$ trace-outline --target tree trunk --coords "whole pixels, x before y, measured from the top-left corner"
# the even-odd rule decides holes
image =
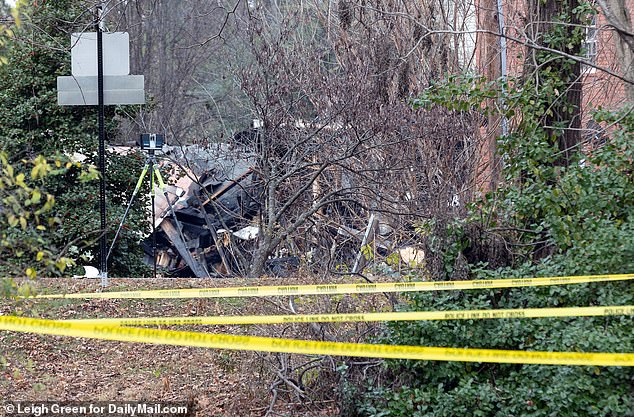
[[[261,276],[264,272],[266,261],[270,252],[270,242],[260,242],[257,248],[252,259],[252,262],[250,266],[248,276],[251,278],[256,278]]]
[[[478,41],[481,66],[480,70],[490,82],[499,78],[501,74],[500,45],[499,37],[493,34],[500,32],[497,14],[497,0],[480,0],[477,8],[478,27],[486,32],[479,33],[478,37],[482,40]],[[501,116],[492,111],[487,117],[485,128],[481,129],[482,137],[482,150],[485,168],[484,174],[488,181],[486,183],[489,189],[495,190],[499,177],[499,168],[497,152],[497,137],[501,136]],[[488,99],[486,103],[487,108],[496,109],[495,99]]]
[[[582,86],[581,79],[581,65],[578,61],[572,64],[561,58],[553,60],[551,56],[546,56],[545,60],[549,61],[546,66],[551,68],[552,73],[558,74],[566,85],[566,91],[561,91],[562,96],[555,96],[550,107],[552,114],[545,117],[544,124],[549,136],[557,143],[559,152],[554,165],[565,166],[570,164],[572,156],[580,142]],[[537,44],[553,49],[558,49],[570,55],[580,56],[581,42],[569,41],[575,38],[573,33],[580,23],[578,17],[572,12],[579,4],[579,0],[528,0],[530,12],[533,18],[532,32],[530,35]],[[563,26],[564,35],[563,39],[546,41],[548,33],[552,34],[558,27],[556,21],[560,19],[565,13],[568,17]],[[541,64],[547,64],[536,58],[537,69],[530,62],[534,57],[529,57],[529,66],[538,73],[542,70]],[[562,123],[566,124],[564,128],[559,127]]]
[[[256,250],[252,259],[252,263],[249,269],[249,277],[254,278],[260,277],[264,274],[266,266],[266,261],[276,247],[281,243],[281,239],[278,237],[273,237],[270,232],[261,230],[260,239]]]

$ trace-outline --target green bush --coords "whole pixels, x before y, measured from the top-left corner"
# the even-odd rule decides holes
[[[11,164],[5,154],[0,151],[0,274],[3,278],[0,289],[0,296],[14,296],[19,293],[23,294],[33,290],[28,284],[19,286],[11,279],[4,277],[27,277],[32,279],[42,275],[58,275],[74,264],[73,260],[57,249],[48,237],[57,230],[61,222],[55,213],[55,197],[41,186],[44,182],[73,171],[79,182],[85,182],[95,178],[94,169],[81,167],[80,164],[68,162],[64,164],[59,160],[48,160],[40,156],[31,161],[24,161],[17,167]]]
[[[629,416],[634,411],[631,372],[628,368],[581,366],[520,365],[448,362],[407,361],[390,361],[387,365],[393,375],[398,375],[391,386],[367,387],[368,393],[359,406],[360,415],[371,416],[607,416]],[[617,317],[593,318],[511,319],[494,320],[437,321],[391,324],[383,341],[387,343],[412,345],[550,351],[634,352],[631,317]],[[433,293],[418,294],[412,297],[408,310],[434,310],[547,307],[633,304],[632,284],[613,282],[554,287]],[[499,271],[498,277],[559,275],[568,271],[544,266],[520,268],[514,271]]]
[[[512,230],[502,237],[516,249],[516,263],[491,271],[486,263],[469,266],[471,278],[484,279],[617,273],[632,273],[634,269],[634,187],[632,163],[634,159],[634,114],[626,109],[614,114],[599,112],[597,122],[611,124],[610,138],[604,146],[586,155],[578,153],[575,162],[566,167],[554,166],[549,142],[525,143],[530,136],[520,134],[506,138],[508,149],[514,150],[506,169],[516,179],[487,200],[503,204],[482,203],[473,206],[469,222],[457,221],[456,226],[484,218],[495,219],[485,227]],[[355,411],[361,416],[424,416],[428,417],[475,416],[500,417],[506,416],[557,417],[592,416],[617,417],[634,415],[634,382],[630,368],[586,366],[558,366],[419,361],[387,361],[385,370],[391,377],[391,383],[378,385],[367,383],[357,388]],[[634,352],[632,317],[603,317],[407,322],[389,324],[381,342],[393,344],[545,351],[600,352]],[[631,281],[544,287],[421,293],[410,296],[402,308],[415,311],[438,310],[526,308],[634,304],[634,293]],[[454,244],[445,248],[447,254],[456,254]],[[547,254],[538,254],[539,248],[548,248]]]
[[[366,394],[357,406],[360,416],[545,416],[634,416],[634,398],[631,369],[617,367],[518,365],[448,362],[410,361],[389,361],[386,368],[394,378],[391,385],[378,387],[366,386]],[[565,318],[403,322],[390,324],[381,342],[388,344],[549,351],[614,352],[634,352],[632,317],[577,317]],[[633,284],[625,281],[545,287],[427,293],[413,294],[403,309],[415,311],[439,310],[529,308],[634,304]],[[634,258],[631,244],[625,246],[623,238],[634,236],[634,223],[630,220],[619,229],[619,236],[601,236],[610,239],[600,244],[591,241],[592,253],[579,250],[553,256],[535,265],[528,263],[512,269],[506,268],[495,271],[474,270],[477,279],[572,275],[586,273],[625,273],[634,271]]]
[[[86,13],[85,3],[68,0],[59,0],[36,5],[20,4],[20,24],[5,44],[6,63],[0,65],[0,149],[16,170],[28,169],[30,161],[40,156],[66,164],[84,156],[83,166],[97,166],[97,112],[94,106],[59,106],[57,102],[56,77],[70,74],[70,33],[81,31],[90,26],[91,13]],[[99,182],[80,180],[81,169],[73,168],[41,180],[37,185],[42,191],[56,197],[51,215],[59,220],[59,224],[37,234],[41,244],[54,254],[76,260],[78,264],[98,264],[98,239],[100,235]],[[142,262],[143,252],[139,244],[150,229],[147,192],[141,192],[112,255],[109,270],[111,276],[141,276],[150,272]],[[109,153],[107,158],[106,179],[108,210],[109,240],[113,237],[115,227],[119,222],[140,173],[143,162],[140,154],[120,155]],[[115,130],[112,106],[108,106],[106,115],[108,136]],[[22,259],[11,258],[16,265],[22,265]],[[24,180],[32,186],[34,181],[28,177]]]

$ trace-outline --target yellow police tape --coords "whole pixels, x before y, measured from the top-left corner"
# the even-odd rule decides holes
[[[316,322],[357,322],[435,320],[462,320],[528,318],[568,317],[575,316],[599,316],[634,315],[634,306],[630,305],[619,306],[552,308],[530,309],[432,311],[418,312],[359,313],[343,314],[285,315],[253,316],[191,316],[181,317],[115,318],[64,320],[67,322],[98,325],[135,326],[158,325],[228,325],[261,324],[303,323]]]
[[[36,298],[108,299],[121,298],[139,299],[178,298],[209,298],[232,297],[250,297],[304,295],[403,292],[504,288],[542,286],[628,280],[634,279],[634,274],[623,274],[615,275],[572,276],[535,278],[500,279],[464,281],[436,281],[385,283],[335,284],[313,285],[261,286],[211,288],[200,288],[132,291],[88,293],[60,294],[45,294],[36,296]]]
[[[85,324],[8,316],[0,316],[0,330],[6,330],[44,334],[132,342],[240,350],[275,352],[315,355],[325,355],[445,361],[510,363],[564,365],[621,366],[634,366],[634,353],[596,353],[574,352],[522,351],[483,349],[406,346],[381,345],[310,341],[247,336],[208,334],[203,333],[89,324]]]

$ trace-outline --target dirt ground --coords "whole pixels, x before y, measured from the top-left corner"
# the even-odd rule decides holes
[[[6,401],[130,401],[187,402],[195,411],[195,416],[333,416],[342,415],[337,406],[341,387],[337,369],[347,358],[340,358],[208,349],[131,343],[51,336],[2,331],[0,335],[0,398]],[[0,313],[54,319],[113,317],[186,316],[268,314],[291,314],[291,297],[264,298],[121,300],[93,300],[45,299],[17,302],[4,300],[0,306]],[[182,326],[170,329],[318,340],[363,341],[378,333],[376,324],[326,324],[293,324],[262,326]],[[339,280],[313,277],[299,277],[294,279],[229,280],[205,279],[112,279],[108,291],[254,285],[322,284]],[[384,294],[362,295],[312,296],[293,297],[293,309],[298,313],[339,313],[381,311],[391,311],[394,299]],[[38,293],[81,292],[102,291],[98,280],[74,279],[42,279],[37,282]]]

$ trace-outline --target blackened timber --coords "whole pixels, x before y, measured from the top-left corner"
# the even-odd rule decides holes
[[[197,261],[187,247],[186,242],[183,242],[178,232],[172,223],[167,219],[159,225],[171,241],[179,253],[182,258],[187,264],[195,275],[196,277],[203,278],[208,277],[208,274],[204,267]]]

